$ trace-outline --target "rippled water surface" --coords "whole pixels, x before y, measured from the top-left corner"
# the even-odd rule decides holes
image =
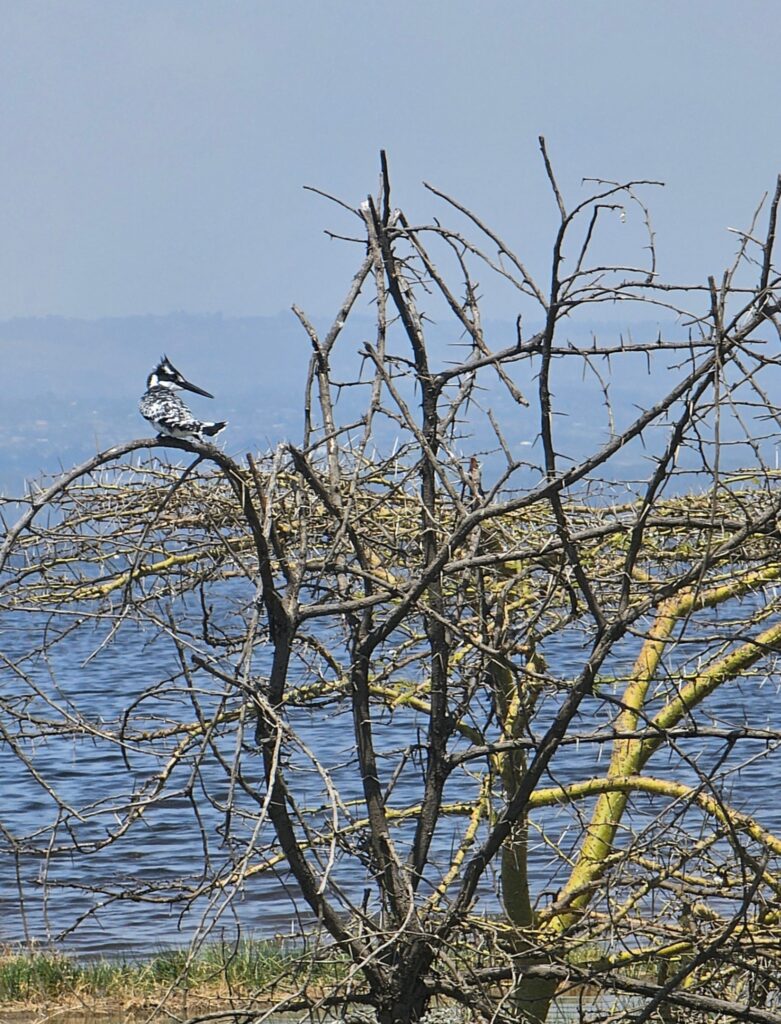
[[[207,757],[200,782],[189,788],[188,768],[177,770],[169,783],[169,796],[150,817],[109,847],[88,857],[62,854],[52,858],[4,855],[0,863],[0,941],[57,940],[60,945],[86,955],[141,952],[190,939],[208,905],[205,899],[173,904],[163,895],[156,905],[120,900],[80,922],[81,916],[100,895],[91,892],[131,878],[149,884],[170,884],[180,877],[198,879],[206,856],[216,863],[229,860],[230,851],[221,837],[225,818],[200,794],[206,786],[213,798],[226,798],[230,781],[223,769]],[[62,802],[81,807],[106,801],[100,812],[75,828],[71,838],[76,844],[101,837],[115,809],[111,800],[119,782],[127,782],[128,771],[149,775],[150,763],[131,750],[126,764],[118,747],[94,740],[37,739],[29,748],[30,764],[25,768],[8,743],[0,745],[4,797],[0,819],[10,834],[30,834],[52,821],[52,802],[46,788],[32,776],[33,769],[55,786]],[[112,719],[151,683],[178,669],[169,645],[129,627],[87,662],[100,640],[100,633],[78,632],[58,645],[48,664],[30,664],[30,677],[48,679],[48,697],[66,709],[70,701],[90,710],[95,722]],[[222,909],[222,896],[211,905],[211,917],[217,919],[215,935],[233,936],[238,922],[256,937],[298,933],[307,910],[281,866],[278,871],[249,879],[232,905]],[[744,761],[739,772],[727,775],[724,788],[733,805],[755,814],[767,828],[781,832],[781,759],[762,742],[741,743],[721,771]],[[346,801],[360,796],[351,723],[347,714],[328,710],[294,713],[295,728],[328,766]],[[781,716],[781,703],[775,678],[758,678],[725,686],[707,703],[702,720],[724,725],[772,726]],[[596,745],[564,746],[553,763],[547,785],[587,778],[605,768]],[[531,878],[536,895],[553,893],[563,882],[562,863],[554,859],[545,837],[532,833]],[[376,737],[379,748],[391,753],[414,742],[419,725],[402,709],[379,718]],[[567,850],[576,847],[581,831],[559,808],[534,814],[534,821]],[[29,647],[31,635],[46,624],[24,615],[15,617],[3,638],[3,652],[10,660]],[[324,784],[316,772],[291,764],[297,800],[322,801]],[[557,649],[558,662],[549,666],[562,676],[573,676],[582,665],[583,649],[575,637]],[[612,709],[596,696],[585,704],[578,726],[591,729],[612,719]],[[403,773],[391,801],[396,807],[419,799],[419,769]],[[665,753],[648,767],[651,774],[696,782],[695,768],[672,764]],[[335,878],[359,900],[364,882],[353,865],[337,865]],[[434,861],[446,865],[453,846],[451,818],[437,832]],[[700,770],[707,772],[723,751],[723,741],[697,741]],[[157,706],[184,714],[190,696],[177,685]],[[635,824],[651,819],[652,802],[642,797],[636,803]],[[245,757],[245,778],[262,794],[260,771]],[[462,779],[446,793],[446,799],[471,799]],[[496,907],[488,879],[482,896],[484,908]],[[553,700],[543,707],[538,732],[556,707]],[[228,735],[219,749],[229,760],[235,740]],[[634,653],[631,643],[621,654],[628,663]],[[21,686],[5,673],[5,686]],[[61,827],[55,840],[69,838]]]

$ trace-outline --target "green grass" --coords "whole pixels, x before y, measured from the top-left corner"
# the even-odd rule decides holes
[[[52,954],[5,954],[0,961],[0,1001],[24,1001],[45,993],[58,994],[65,990],[72,989],[78,968],[66,958]]]
[[[344,960],[335,952],[327,953],[313,966],[303,948],[292,951],[280,942],[253,940],[242,940],[233,944],[224,943],[208,945],[191,957],[186,949],[164,949],[142,960],[110,959],[79,961],[58,953],[0,950],[0,1002],[38,1003],[60,1001],[76,995],[83,999],[96,998],[136,999],[146,997],[172,986],[181,992],[215,994],[229,990],[257,993],[282,981],[289,985],[299,972],[311,981],[334,981],[344,972]]]

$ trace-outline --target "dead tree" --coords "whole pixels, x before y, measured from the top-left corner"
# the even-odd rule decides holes
[[[256,992],[241,1005],[241,1016],[368,1005],[382,1024],[413,1021],[443,1001],[485,1020],[545,1021],[556,993],[592,994],[633,1000],[625,1018],[780,1020],[778,878],[781,835],[763,821],[762,807],[732,807],[728,785],[759,761],[774,772],[781,732],[752,720],[759,680],[775,692],[781,628],[777,607],[779,498],[773,455],[780,420],[771,398],[779,320],[774,244],[781,184],[739,240],[734,265],[701,285],[671,285],[660,276],[645,195],[656,183],[592,181],[574,206],[561,195],[542,139],[541,155],[560,223],[541,275],[471,211],[432,188],[458,226],[414,225],[394,205],[384,159],[379,194],[349,211],[361,260],[347,295],[325,334],[295,308],[311,348],[302,441],[238,461],[208,444],[142,439],[102,453],[31,495],[1,547],[0,613],[20,639],[4,651],[3,741],[51,813],[30,830],[3,823],[3,845],[18,861],[37,856],[54,870],[64,857],[100,858],[157,816],[172,797],[188,808],[204,853],[200,871],[147,881],[122,872],[90,884],[89,917],[120,903],[204,907],[194,948],[246,894],[288,872],[291,900],[306,909],[301,962],[312,963],[327,945],[344,959],[340,975],[325,994],[306,975],[275,998]],[[42,740],[78,751],[88,742],[113,754],[110,795],[67,798],[56,776],[38,770],[35,749]],[[61,690],[55,665],[92,635],[83,669],[116,690],[113,716],[96,718],[88,701]],[[478,275],[491,275],[516,292],[519,315],[512,337],[486,320]],[[584,341],[583,329],[616,307],[662,324],[657,337],[634,337],[610,326]],[[125,694],[110,654],[120,639],[148,661],[148,680]],[[708,710],[726,687],[740,694],[738,719],[722,724]],[[604,258],[624,221],[643,258]],[[172,449],[195,456],[185,470],[158,457]],[[544,884],[529,873],[545,847]],[[360,313],[367,300],[375,316],[370,338]],[[611,400],[631,380],[632,402]],[[567,414],[584,420],[574,432],[563,429]]]

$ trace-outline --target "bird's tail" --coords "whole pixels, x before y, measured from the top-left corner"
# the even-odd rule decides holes
[[[224,429],[227,424],[227,421],[219,421],[221,422],[207,423],[202,423],[200,427],[200,433],[209,437],[214,436]]]

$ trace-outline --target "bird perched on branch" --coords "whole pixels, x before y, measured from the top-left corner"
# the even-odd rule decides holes
[[[147,378],[147,388],[139,403],[140,412],[155,428],[160,436],[168,436],[190,440],[204,441],[220,432],[226,425],[225,421],[218,422],[198,421],[175,392],[185,389],[208,398],[213,398],[212,394],[188,382],[171,363],[167,356],[163,356]]]

